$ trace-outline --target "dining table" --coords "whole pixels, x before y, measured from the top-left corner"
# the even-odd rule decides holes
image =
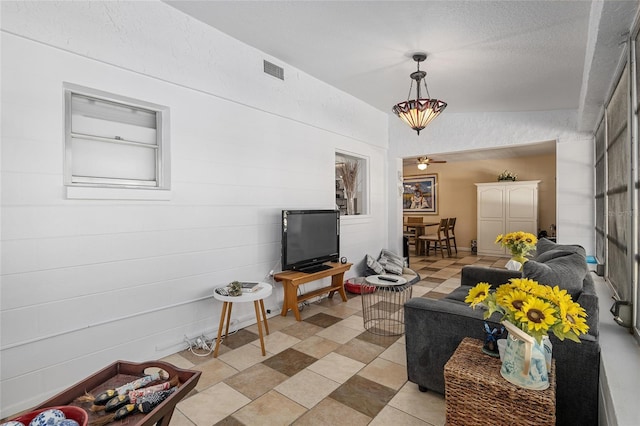
[[[410,223],[404,223],[404,226],[407,231],[414,229],[415,231],[415,248],[417,256],[421,256],[425,254],[421,244],[418,243],[419,236],[426,234],[426,229],[429,227],[441,225],[439,221],[437,222]]]

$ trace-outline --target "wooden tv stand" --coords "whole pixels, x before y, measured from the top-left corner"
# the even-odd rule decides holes
[[[332,267],[329,269],[314,273],[307,273],[296,271],[284,271],[274,275],[275,281],[282,282],[284,290],[284,301],[281,315],[286,316],[289,310],[293,311],[297,321],[301,320],[298,304],[309,299],[328,292],[331,299],[337,290],[340,294],[343,301],[347,301],[344,285],[344,273],[350,269],[353,263],[347,263],[343,264],[330,262],[325,264]],[[301,295],[297,295],[297,290],[299,285],[318,280],[327,277],[331,277],[331,285]]]

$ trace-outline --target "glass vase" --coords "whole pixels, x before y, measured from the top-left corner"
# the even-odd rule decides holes
[[[355,192],[353,191],[345,191],[345,193],[347,201],[346,207],[347,215],[354,215],[356,214],[355,209]]]

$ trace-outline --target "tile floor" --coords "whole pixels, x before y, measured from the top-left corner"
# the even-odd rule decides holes
[[[445,424],[445,406],[443,396],[435,393],[420,393],[415,384],[406,381],[405,336],[379,336],[366,331],[363,326],[361,297],[350,293],[346,303],[339,297],[312,302],[301,311],[302,321],[297,322],[291,312],[285,317],[277,315],[268,319],[270,334],[265,337],[266,357],[261,355],[256,325],[239,330],[222,342],[217,360],[211,355],[199,357],[186,350],[163,359],[179,367],[203,371],[194,391],[178,404],[171,421],[172,426],[252,425],[429,425],[440,426]],[[461,268],[468,263],[502,267],[507,259],[475,256],[468,252],[461,252],[451,258],[436,256],[410,258],[411,266],[423,279],[412,287],[412,297],[441,298],[458,287]]]

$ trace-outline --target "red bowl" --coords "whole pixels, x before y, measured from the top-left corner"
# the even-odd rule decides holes
[[[39,414],[44,411],[52,409],[57,409],[63,412],[66,419],[71,419],[76,421],[81,426],[87,426],[88,420],[88,416],[87,412],[83,409],[79,407],[75,406],[56,406],[54,407],[49,407],[36,410],[26,413],[12,420],[20,422],[26,426],[29,426],[29,423]]]

